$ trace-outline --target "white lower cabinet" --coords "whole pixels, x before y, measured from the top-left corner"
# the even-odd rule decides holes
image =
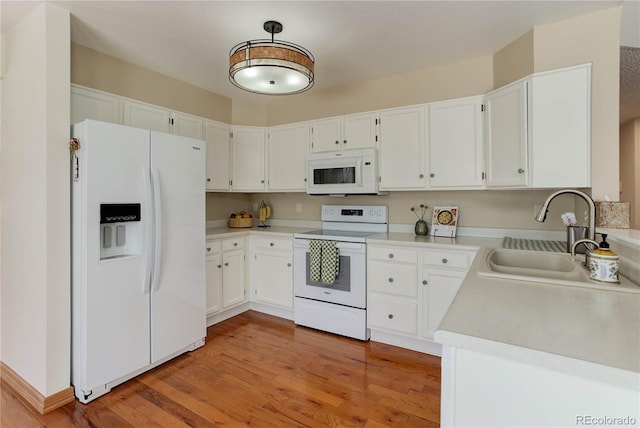
[[[393,245],[368,244],[367,276],[368,284],[368,327],[372,330],[371,339],[429,353],[439,353],[440,347],[432,341],[434,334],[458,291],[475,255],[475,249],[443,249],[439,247],[433,248],[426,244],[421,247]]]
[[[247,298],[246,294],[244,237],[207,241],[206,248],[207,253],[206,264],[207,304],[207,316],[246,302]]]
[[[223,279],[221,245],[221,241],[207,241],[206,246],[206,311],[208,315],[218,312],[222,309],[222,283]]]
[[[251,280],[252,296],[251,300],[288,309],[293,309],[293,238],[265,237],[252,237]]]

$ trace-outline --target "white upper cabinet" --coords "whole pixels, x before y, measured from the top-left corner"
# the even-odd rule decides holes
[[[170,132],[170,111],[153,105],[125,100],[123,103],[123,124],[129,126],[140,128],[153,130],[168,133]]]
[[[572,187],[591,187],[590,105],[590,76],[591,66],[589,64],[537,74],[531,77],[528,88],[529,124],[529,156],[531,175],[531,187],[537,188]]]
[[[380,112],[379,131],[379,156],[380,190],[421,190],[426,188],[426,175],[425,171],[426,143],[425,106],[411,107],[385,110]]]
[[[176,135],[197,139],[204,140],[203,120],[199,117],[177,112],[171,112],[170,115],[171,132]]]
[[[232,136],[231,140],[232,152],[232,172],[231,189],[235,191],[265,191],[265,129],[261,127],[239,126],[233,126],[231,129]]]
[[[206,190],[229,190],[230,186],[230,128],[227,124],[206,120],[204,122],[206,146]]]
[[[350,149],[354,149],[376,147],[376,137],[377,113],[363,113],[315,120],[311,122],[312,134],[312,153]]]
[[[428,104],[429,127],[428,152],[428,187],[433,188],[475,188],[483,186],[483,143],[482,108],[483,96],[433,103]]]
[[[86,89],[75,86],[71,86],[71,125],[80,122],[86,119],[90,119],[112,123],[122,123],[121,101],[119,97],[98,91]]]
[[[309,121],[273,127],[268,129],[267,150],[267,164],[268,178],[267,186],[269,191],[298,191],[302,192],[306,191],[306,157],[309,151],[310,131]]]
[[[499,89],[488,94],[485,99],[486,111],[486,134],[485,141],[486,183],[486,187],[522,187],[528,185],[527,113],[527,81],[522,81]]]
[[[198,117],[165,109],[160,107],[144,103],[123,100],[123,124],[134,127],[153,130],[198,139],[203,139],[203,120]]]

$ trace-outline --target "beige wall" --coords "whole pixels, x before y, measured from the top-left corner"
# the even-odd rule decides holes
[[[232,213],[243,210],[251,213],[251,195],[242,193],[207,193],[206,202],[206,221],[225,219]]]
[[[389,209],[389,221],[393,224],[413,224],[417,219],[409,208],[424,203],[430,207],[428,215],[425,219],[430,223],[433,205],[450,205],[459,206],[461,214],[459,227],[519,228],[555,230],[563,228],[559,215],[567,211],[574,211],[574,199],[570,197],[562,197],[555,200],[550,208],[548,219],[545,223],[539,223],[534,220],[535,213],[534,206],[543,204],[550,191],[518,190],[504,191],[394,192],[386,196],[350,196],[343,198],[324,196],[313,196],[302,193],[287,193],[255,194],[251,195],[250,204],[251,209],[253,205],[263,199],[273,206],[273,218],[278,219],[303,220],[319,220],[322,204],[388,205]],[[581,214],[586,207],[578,206],[576,213],[581,220]],[[302,204],[302,213],[296,213],[296,204]],[[209,195],[208,200],[220,198],[219,194]]]
[[[532,29],[496,53],[493,57],[493,78],[494,88],[498,88],[512,82],[531,74],[534,72],[534,30]]]
[[[362,112],[476,95],[481,95],[493,89],[493,58],[489,56],[454,64],[408,73],[344,85],[320,91],[312,90],[308,92],[288,97],[272,97],[267,102],[268,106],[267,113],[269,126],[352,113]]]
[[[71,43],[71,82],[77,84],[164,107],[170,109],[227,123],[231,123],[231,99],[121,60],[77,44]]]
[[[534,60],[536,73],[566,66],[592,62],[592,115],[591,135],[592,147],[592,196],[597,200],[604,200],[606,195],[613,200],[617,199],[619,190],[619,55],[621,7],[614,7],[574,18],[550,24],[534,27]]]
[[[2,150],[1,154],[2,212],[2,270],[1,274],[2,318],[2,361],[45,397],[69,388],[71,335],[70,314],[70,197],[68,140],[70,115],[70,16],[68,11],[44,2],[3,35],[6,67],[2,83]]]
[[[620,127],[620,178],[621,184],[620,201],[630,202],[630,228],[635,229],[640,229],[640,117],[628,121]]]

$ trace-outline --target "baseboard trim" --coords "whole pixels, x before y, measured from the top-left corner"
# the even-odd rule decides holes
[[[75,397],[71,386],[49,396],[45,397],[32,386],[5,364],[0,362],[0,379],[13,389],[20,399],[28,404],[41,414],[45,414],[74,401]]]

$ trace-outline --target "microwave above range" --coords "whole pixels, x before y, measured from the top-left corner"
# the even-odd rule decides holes
[[[315,195],[338,195],[359,194],[380,195],[389,193],[379,191],[378,164],[377,149],[369,148],[318,153],[309,155],[307,159],[307,193]]]

